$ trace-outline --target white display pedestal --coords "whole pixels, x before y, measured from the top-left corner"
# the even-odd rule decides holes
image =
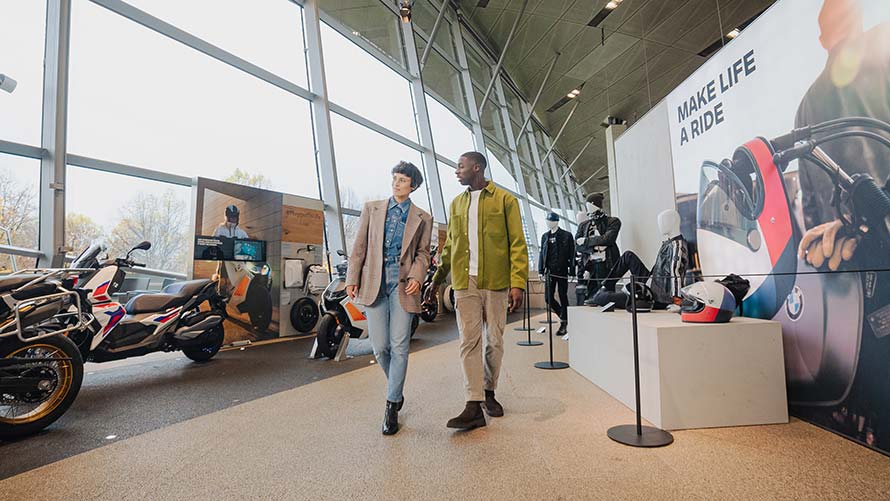
[[[788,423],[788,417],[781,327],[778,322],[739,317],[726,324],[702,324],[682,323],[679,314],[663,311],[638,314],[642,417],[658,427],[666,430],[782,423]],[[569,360],[571,368],[635,411],[632,316],[624,310],[602,313],[598,307],[569,307]]]

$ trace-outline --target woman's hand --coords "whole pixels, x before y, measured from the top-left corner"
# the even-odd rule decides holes
[[[354,300],[358,289],[358,285],[347,285],[346,290],[347,293],[350,298]]]
[[[408,279],[408,285],[405,290],[407,295],[415,295],[420,292],[421,284],[417,281],[413,279]]]

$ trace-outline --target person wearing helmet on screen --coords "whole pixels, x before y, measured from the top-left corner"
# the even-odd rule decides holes
[[[225,221],[218,226],[214,232],[213,237],[224,237],[244,239],[249,239],[248,235],[242,228],[238,227],[240,216],[240,211],[236,205],[232,204],[226,207],[225,212]]]

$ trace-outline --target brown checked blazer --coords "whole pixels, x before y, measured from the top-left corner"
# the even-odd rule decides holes
[[[369,305],[374,303],[380,291],[383,273],[383,255],[385,222],[389,199],[366,202],[362,210],[357,235],[348,262],[347,285],[358,285],[358,290],[355,301],[360,304]],[[425,280],[430,262],[430,245],[433,222],[429,214],[412,203],[409,209],[402,242],[398,289],[401,305],[407,313],[421,313],[421,293],[410,296],[404,292],[409,278],[415,280],[421,285]]]

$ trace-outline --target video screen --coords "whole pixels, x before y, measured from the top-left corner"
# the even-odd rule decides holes
[[[196,236],[194,248],[194,260],[224,261],[265,262],[266,258],[266,242],[261,240],[242,239],[226,237]]]

